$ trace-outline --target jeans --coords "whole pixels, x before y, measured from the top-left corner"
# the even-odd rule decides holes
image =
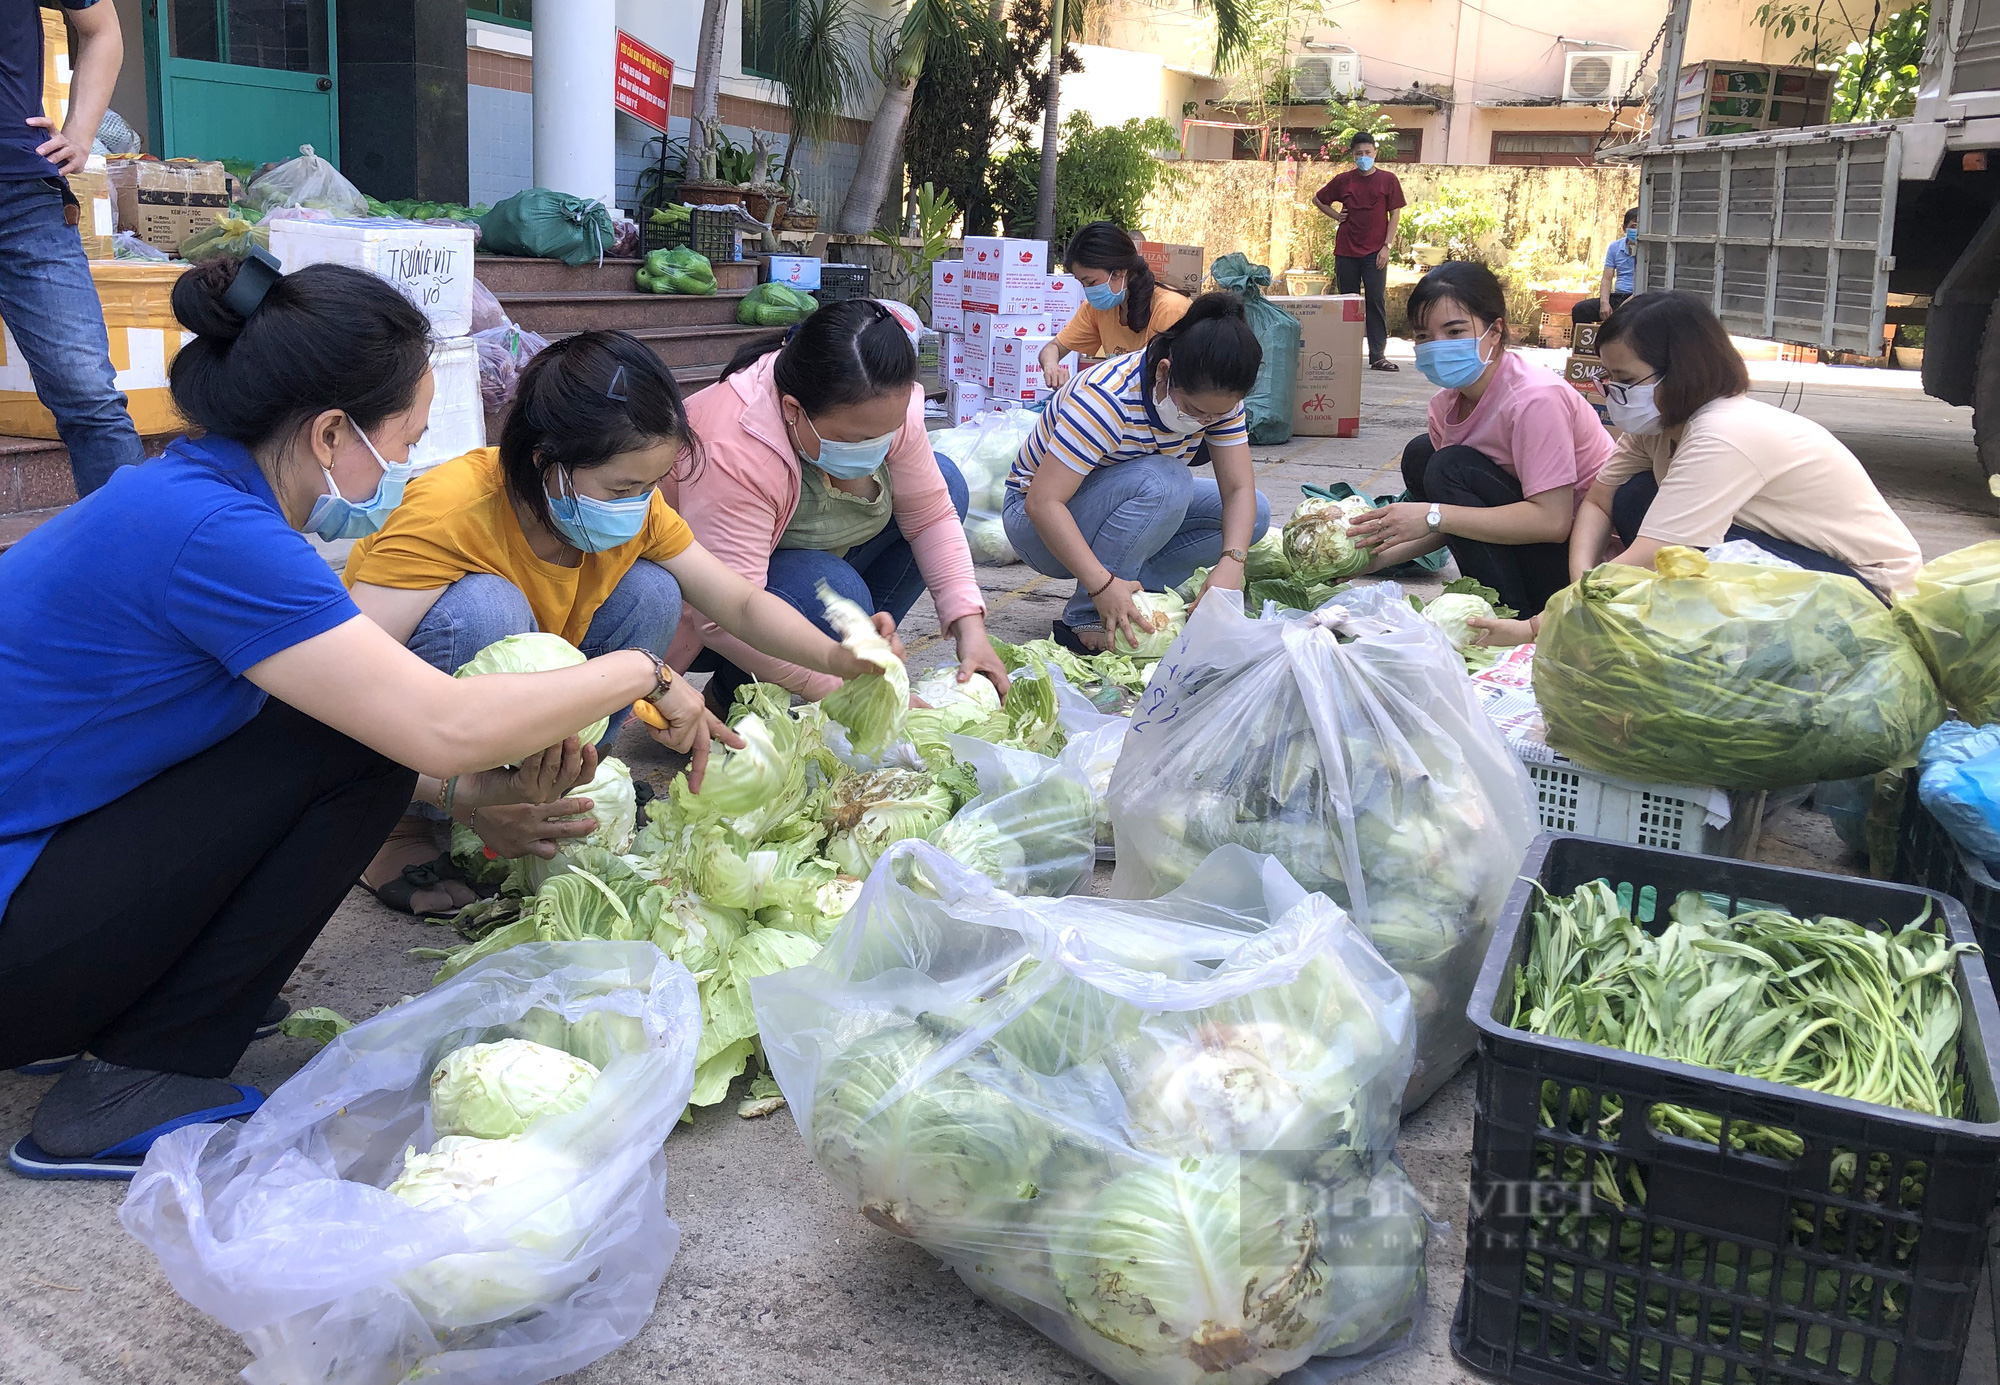
[[[1806,570],[1854,578],[1885,604],[1889,604],[1886,597],[1849,565],[1836,558],[1791,541],[1780,539],[1743,525],[1732,523],[1720,541],[1749,541],[1774,556],[1787,560]],[[1613,528],[1622,543],[1629,545],[1635,541],[1651,504],[1658,494],[1657,478],[1649,471],[1644,471],[1624,482],[1614,494],[1612,509]]]
[[[1378,264],[1376,255],[1362,256],[1337,256],[1335,265],[1338,291],[1344,295],[1363,293],[1365,298],[1365,329],[1370,362],[1384,360],[1387,339],[1386,314],[1386,269]]]
[[[1479,451],[1461,444],[1436,449],[1428,434],[1419,434],[1407,444],[1401,461],[1405,487],[1412,502],[1494,508],[1522,502],[1525,498],[1518,480]],[[1446,541],[1460,572],[1499,592],[1501,603],[1515,608],[1524,619],[1540,613],[1553,594],[1569,584],[1567,543],[1502,544],[1449,536]]]
[[[76,228],[67,225],[61,193],[51,180],[0,181],[0,316],[26,361],[36,394],[55,419],[58,433],[69,452],[75,489],[80,498],[103,486],[117,467],[143,461],[144,450],[116,384],[102,308]]]
[[[453,672],[491,644],[508,636],[538,629],[526,597],[508,579],[490,574],[467,574],[445,589],[418,625],[407,646],[424,661],[445,672]],[[663,657],[679,624],[683,599],[677,581],[663,566],[640,558],[606,598],[594,616],[580,647],[589,658],[631,647],[649,648]],[[611,746],[630,710],[614,712],[600,746]]]
[[[415,787],[415,773],[272,697],[244,727],[104,806],[64,824],[48,842],[0,916],[0,1069],[50,1054],[83,1051],[124,1066],[218,1078],[230,1075],[268,1007],[401,814]]]
[[[1216,481],[1193,476],[1180,458],[1156,456],[1101,466],[1086,477],[1067,503],[1071,515],[1096,558],[1119,579],[1138,582],[1151,592],[1183,583],[1196,569],[1219,562],[1222,550],[1222,498]],[[1023,561],[1046,577],[1074,576],[1048,548],[1026,511],[1025,491],[1008,488],[1001,513],[1007,537]],[[1093,628],[1102,625],[1093,601],[1080,580],[1064,611],[1064,622],[1074,628]],[[1270,509],[1268,498],[1257,491],[1253,543],[1269,529]]]

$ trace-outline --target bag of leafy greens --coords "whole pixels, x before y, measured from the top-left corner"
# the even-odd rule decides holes
[[[1533,682],[1551,747],[1590,769],[1624,779],[1754,790],[1853,778],[1913,762],[1925,736],[1943,720],[1943,705],[1930,673],[1888,609],[1852,577],[1712,562],[1694,550],[1669,546],[1655,558],[1655,571],[1605,563],[1550,600],[1537,642]]]
[[[1964,721],[1974,725],[2000,722],[2000,541],[1991,541],[1949,553],[1922,567],[1914,594],[1899,600],[1894,609],[1899,624],[1926,661],[1950,705]]]
[[[1273,612],[1252,620],[1233,591],[1211,590],[1137,703],[1110,785],[1110,812],[1118,860],[1111,892],[1122,898],[1151,898],[1182,883],[1214,850],[1231,843],[1274,855],[1303,887],[1324,892],[1345,909],[1410,987],[1416,1026],[1416,1065],[1405,1103],[1414,1110],[1472,1053],[1475,1036],[1465,1011],[1495,923],[1538,824],[1526,775],[1481,708],[1459,655],[1392,583],[1356,584],[1313,613]]]
[[[1233,847],[1214,855],[1175,892],[1155,901],[1015,898],[923,843],[898,843],[878,863],[855,906],[816,961],[751,983],[767,1057],[817,1165],[872,1224],[935,1253],[981,1298],[1012,1312],[1122,1385],[1256,1385],[1302,1368],[1317,1380],[1406,1343],[1423,1297],[1427,1220],[1392,1152],[1412,1053],[1408,991],[1334,903],[1304,890],[1274,861]]]
[[[577,1370],[637,1334],[651,1313],[679,1235],[666,1211],[664,1142],[689,1099],[700,1020],[693,977],[650,943],[590,941],[521,944],[337,1036],[245,1122],[184,1127],[155,1143],[120,1212],[125,1228],[153,1252],[181,1296],[241,1335],[255,1359],[242,1374],[255,1385],[397,1385],[404,1380],[529,1385]]]
[[[956,761],[974,771],[981,792],[926,839],[964,865],[981,872],[1001,888],[1017,895],[1064,896],[1088,880],[1096,858],[1095,809],[1088,784],[1067,765],[1031,751],[1008,748],[969,736],[950,734],[946,739]]]

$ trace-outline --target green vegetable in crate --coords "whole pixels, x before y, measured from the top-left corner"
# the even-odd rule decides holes
[[[692,211],[689,206],[677,204],[653,210],[648,222],[654,226],[668,228],[685,228],[691,224]]]
[[[738,323],[753,326],[780,327],[794,325],[810,315],[818,306],[817,301],[807,292],[779,283],[765,283],[757,286],[748,293],[738,307]]]
[[[1928,669],[1889,611],[1854,578],[1709,561],[1693,550],[1670,546],[1655,558],[1657,572],[1606,563],[1554,597],[1546,610],[1534,664],[1534,689],[1544,715],[1549,746],[1596,771],[1629,779],[1753,789],[1853,778],[1913,761],[1923,739],[1943,718],[1943,704]]]
[[[1894,610],[1899,624],[1922,655],[1942,688],[1945,699],[1965,722],[1977,725],[2000,721],[2000,541],[1990,541],[1949,553],[1925,565],[1919,575],[1915,593],[1899,600]]]
[[[635,277],[639,290],[658,294],[711,295],[717,291],[717,283],[709,261],[685,245],[648,252]]]

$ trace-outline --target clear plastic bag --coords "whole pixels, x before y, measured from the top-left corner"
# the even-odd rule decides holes
[[[1229,842],[1272,853],[1307,889],[1322,890],[1345,908],[1410,987],[1417,1028],[1416,1067],[1406,1104],[1417,1107],[1471,1055],[1475,1035],[1465,1011],[1494,926],[1538,823],[1525,773],[1484,713],[1458,654],[1393,583],[1364,583],[1317,612],[1248,618],[1238,593],[1216,588],[1200,603],[1138,703],[1112,779],[1109,799],[1117,852],[1114,895],[1149,899],[1183,882],[1214,850]]]
[[[1130,725],[1127,717],[1102,713],[1084,694],[1074,688],[1058,668],[1050,671],[1056,682],[1060,714],[1068,739],[1059,759],[1063,766],[1087,785],[1092,797],[1096,859],[1103,861],[1115,860],[1115,842],[1110,815],[1109,794],[1111,781]]]
[[[366,197],[330,163],[316,155],[311,145],[302,145],[298,156],[265,169],[252,179],[245,190],[245,204],[264,211],[287,206],[323,209],[342,219],[365,218],[370,214]]]
[[[470,329],[473,335],[513,325],[497,297],[484,283],[475,276],[471,285]]]
[[[953,735],[946,738],[955,758],[975,771],[981,792],[930,837],[930,841],[962,864],[980,871],[1008,893],[1041,896],[1065,896],[1088,879],[1095,861],[1095,806],[1087,782],[1057,760],[1028,751],[1002,747],[971,737]]]
[[[963,523],[964,532],[974,563],[984,565],[1004,565],[1019,562],[1018,555],[1007,538],[1001,516],[996,512],[975,509],[969,511]]]
[[[397,1385],[416,1379],[448,1385],[534,1385],[586,1365],[635,1335],[650,1315],[679,1235],[665,1208],[666,1167],[662,1146],[690,1095],[700,1020],[693,977],[649,943],[524,943],[339,1035],[244,1123],[187,1127],[156,1142],[119,1213],[126,1229],[156,1255],[177,1293],[242,1336],[256,1359],[242,1374],[253,1385]],[[446,1053],[510,1036],[565,1049],[602,1069],[582,1109],[539,1119],[517,1144],[540,1168],[451,1206],[424,1209],[384,1191],[403,1169],[406,1148],[431,1148],[430,1075]]]
[[[930,435],[934,452],[952,459],[967,482],[971,510],[997,515],[1001,511],[1007,478],[1025,441],[1041,420],[1040,412],[1019,408],[981,413],[971,421]]]
[[[473,338],[479,361],[482,404],[487,413],[499,413],[510,404],[518,388],[520,374],[530,360],[548,345],[545,338],[506,323],[501,326],[474,333]]]
[[[1304,1368],[1310,1380],[1406,1343],[1424,1297],[1425,1215],[1392,1153],[1412,1054],[1408,991],[1333,902],[1307,893],[1274,861],[1234,847],[1218,852],[1173,893],[1156,901],[1014,898],[922,843],[890,847],[829,944],[813,963],[752,982],[752,997],[768,1060],[817,1164],[872,1223],[934,1252],[980,1297],[1009,1310],[1123,1385],[1253,1385]]]

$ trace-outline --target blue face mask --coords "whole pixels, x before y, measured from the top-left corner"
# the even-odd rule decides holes
[[[801,460],[818,467],[832,477],[843,480],[858,480],[870,476],[882,466],[901,429],[861,442],[848,442],[826,439],[817,432],[810,419],[802,416],[802,420],[819,441],[819,454],[816,459],[807,457],[800,451]]]
[[[566,542],[584,553],[600,553],[623,545],[637,538],[644,528],[653,498],[651,491],[624,500],[608,501],[576,494],[565,473],[567,495],[547,497],[552,525]]]
[[[1356,165],[1359,171],[1365,173],[1371,171],[1375,164],[1375,157],[1371,154],[1361,154],[1356,156]]]
[[[1476,381],[1490,362],[1490,358],[1481,358],[1478,345],[1487,333],[1482,332],[1479,337],[1438,340],[1419,343],[1416,348],[1416,363],[1420,372],[1430,381],[1441,388],[1460,389]]]
[[[305,529],[327,542],[360,538],[378,531],[400,502],[415,467],[410,463],[390,464],[384,460],[367,434],[356,426],[355,432],[378,463],[384,474],[374,493],[365,501],[350,501],[339,493],[330,471],[323,467],[328,491],[315,498]]]
[[[1108,310],[1120,305],[1125,301],[1127,292],[1123,289],[1113,290],[1108,284],[1088,285],[1083,288],[1086,301],[1091,307],[1101,310]]]
[[[1635,248],[1638,235],[1637,228],[1627,228],[1624,232],[1623,237],[1628,249]]]

